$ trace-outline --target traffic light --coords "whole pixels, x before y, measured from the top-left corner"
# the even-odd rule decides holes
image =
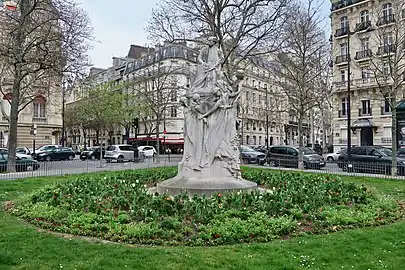
[[[32,124],[31,127],[30,134],[34,136],[37,135],[37,124]]]
[[[135,129],[139,129],[139,119],[138,118],[134,118],[133,121],[133,126]]]

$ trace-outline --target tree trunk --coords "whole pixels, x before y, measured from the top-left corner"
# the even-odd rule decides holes
[[[157,150],[156,159],[156,163],[159,163],[160,161],[160,142],[159,137],[160,129],[159,127],[160,123],[160,119],[161,118],[157,117],[156,122],[156,152]]]
[[[395,107],[396,102],[391,102],[394,104],[391,104],[392,116],[392,130],[391,128],[392,134],[392,158],[391,175],[395,176],[396,174],[397,176],[397,117]]]
[[[304,168],[303,163],[303,153],[304,149],[303,142],[303,136],[302,138],[303,130],[302,132],[303,126],[303,117],[301,113],[299,113],[298,122],[298,128],[299,146],[298,164],[298,168],[301,169],[303,169]]]
[[[96,131],[96,142],[99,146],[100,144],[100,131],[98,128]]]
[[[8,155],[7,172],[15,172],[16,154],[17,140],[18,118],[19,97],[20,85],[20,81],[21,67],[19,63],[16,68],[12,92],[12,97],[10,113],[9,120],[9,127],[8,150]]]

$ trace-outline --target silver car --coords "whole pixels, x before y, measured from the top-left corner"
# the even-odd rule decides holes
[[[134,160],[134,148],[130,145],[110,145],[112,146],[108,146],[105,152],[105,157],[106,162],[110,162],[114,160],[118,162],[130,161]]]

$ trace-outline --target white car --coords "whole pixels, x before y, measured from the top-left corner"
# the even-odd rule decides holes
[[[130,161],[134,160],[134,151],[132,146],[130,145],[111,145],[106,148],[104,159],[105,157],[105,159],[108,163],[114,160],[118,162]]]
[[[339,151],[338,151],[334,153],[330,153],[326,155],[326,160],[329,162],[333,162],[338,161],[339,156],[343,151],[341,150]]]
[[[156,155],[157,153],[157,152],[153,146],[139,146],[138,149],[138,151],[143,153],[145,157],[152,157]]]
[[[18,153],[16,151],[16,156],[22,159],[32,159],[32,156],[30,155]],[[0,152],[7,153],[8,153],[8,149],[6,148],[0,148]]]

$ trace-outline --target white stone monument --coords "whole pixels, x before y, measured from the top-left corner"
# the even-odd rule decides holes
[[[232,88],[221,69],[222,53],[215,38],[209,38],[210,44],[201,50],[198,59],[197,69],[190,88],[185,95],[179,99],[184,108],[184,150],[182,160],[179,164],[178,173],[176,177],[157,184],[157,193],[175,195],[185,191],[190,195],[200,195],[204,194],[208,196],[216,192],[221,192],[237,190],[256,190],[258,184],[241,179],[238,138],[236,130],[237,110],[237,103],[240,93]],[[239,83],[240,79],[234,79],[234,83]]]

